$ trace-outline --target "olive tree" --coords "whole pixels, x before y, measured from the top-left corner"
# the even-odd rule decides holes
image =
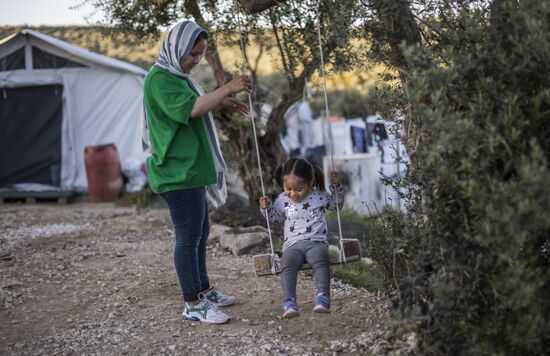
[[[317,1],[293,1],[278,2],[277,8],[254,15],[246,14],[238,2],[217,0],[167,0],[159,1],[137,0],[132,1],[114,0],[88,0],[93,5],[105,14],[104,26],[114,30],[145,36],[159,36],[161,31],[182,18],[192,18],[212,35],[206,57],[218,84],[222,85],[237,73],[229,73],[221,60],[217,48],[218,44],[239,46],[239,36],[243,36],[244,43],[261,47],[270,41],[275,49],[277,60],[273,65],[283,72],[287,82],[287,89],[278,99],[272,109],[265,126],[259,125],[259,150],[266,182],[271,182],[272,173],[286,156],[279,141],[279,133],[285,111],[302,96],[304,85],[320,68],[320,58],[316,26],[320,24],[323,37],[323,53],[328,66],[337,67],[346,67],[356,58],[352,55],[354,48],[349,42],[358,33],[353,25],[360,16],[362,7],[358,1],[321,0]],[[250,200],[255,202],[260,193],[255,147],[249,121],[220,112],[216,114],[219,127],[226,139],[222,143],[223,148],[237,168]],[[257,68],[246,51],[246,67],[255,77]]]

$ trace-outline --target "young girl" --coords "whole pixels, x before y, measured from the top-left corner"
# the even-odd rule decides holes
[[[324,190],[324,177],[320,167],[312,165],[307,160],[292,158],[276,169],[275,175],[277,183],[284,190],[272,205],[268,197],[261,197],[259,201],[261,209],[266,209],[270,221],[277,222],[284,221],[284,237],[281,280],[284,295],[283,308],[283,318],[291,318],[300,314],[296,299],[296,287],[298,270],[301,265],[306,262],[312,265],[317,289],[317,294],[315,299],[314,312],[325,313],[330,313],[330,281],[328,247],[325,209],[335,210],[343,206],[344,192],[337,172],[331,172],[330,194]]]

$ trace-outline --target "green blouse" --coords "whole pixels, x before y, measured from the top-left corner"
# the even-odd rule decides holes
[[[198,96],[192,89],[185,79],[172,74],[164,69],[154,66],[145,78],[144,87],[144,103],[147,114],[147,119],[152,153],[147,159],[147,172],[149,183],[152,191],[158,194],[173,190],[203,187],[218,182],[203,116],[195,118],[190,117],[194,104]]]

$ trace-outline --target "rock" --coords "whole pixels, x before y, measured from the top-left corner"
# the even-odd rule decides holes
[[[220,237],[220,244],[223,248],[228,249],[236,256],[242,255],[248,253],[254,248],[263,244],[268,240],[268,235],[264,228],[258,227],[254,227],[250,228],[240,230],[248,232],[241,232],[238,230],[230,230],[221,236]],[[249,231],[252,229],[258,231]],[[229,231],[235,232],[231,234]]]
[[[225,234],[232,229],[231,228],[231,227],[219,224],[212,224],[210,228],[210,231],[208,240],[208,244],[214,244],[219,241],[221,236]]]
[[[334,340],[330,342],[330,349],[335,352],[342,352],[344,349],[343,345],[340,341]]]

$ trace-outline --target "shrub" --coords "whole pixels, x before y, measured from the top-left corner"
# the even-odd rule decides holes
[[[410,192],[407,217],[387,220],[387,236],[394,236],[396,247],[403,249],[407,270],[399,282],[400,299],[398,305],[402,316],[416,325],[421,353],[437,354],[547,354],[550,350],[550,265],[548,257],[550,238],[550,124],[550,7],[547,2],[532,0],[520,1],[502,0],[497,11],[490,13],[484,8],[446,14],[450,17],[433,20],[426,30],[428,37],[437,31],[437,46],[407,49],[407,57],[410,70],[403,98],[409,110],[407,114],[416,130],[417,144],[409,152],[412,164],[402,185]],[[383,256],[381,265],[388,265],[390,256]]]
[[[381,213],[373,217],[367,218],[370,228],[370,232],[368,240],[365,245],[368,257],[375,261],[382,276],[384,289],[388,291],[397,289],[399,285],[399,281],[407,274],[408,264],[412,257],[410,255],[411,251],[405,248],[408,246],[405,230],[408,226],[405,223],[406,216],[400,212],[393,211],[385,208]]]

